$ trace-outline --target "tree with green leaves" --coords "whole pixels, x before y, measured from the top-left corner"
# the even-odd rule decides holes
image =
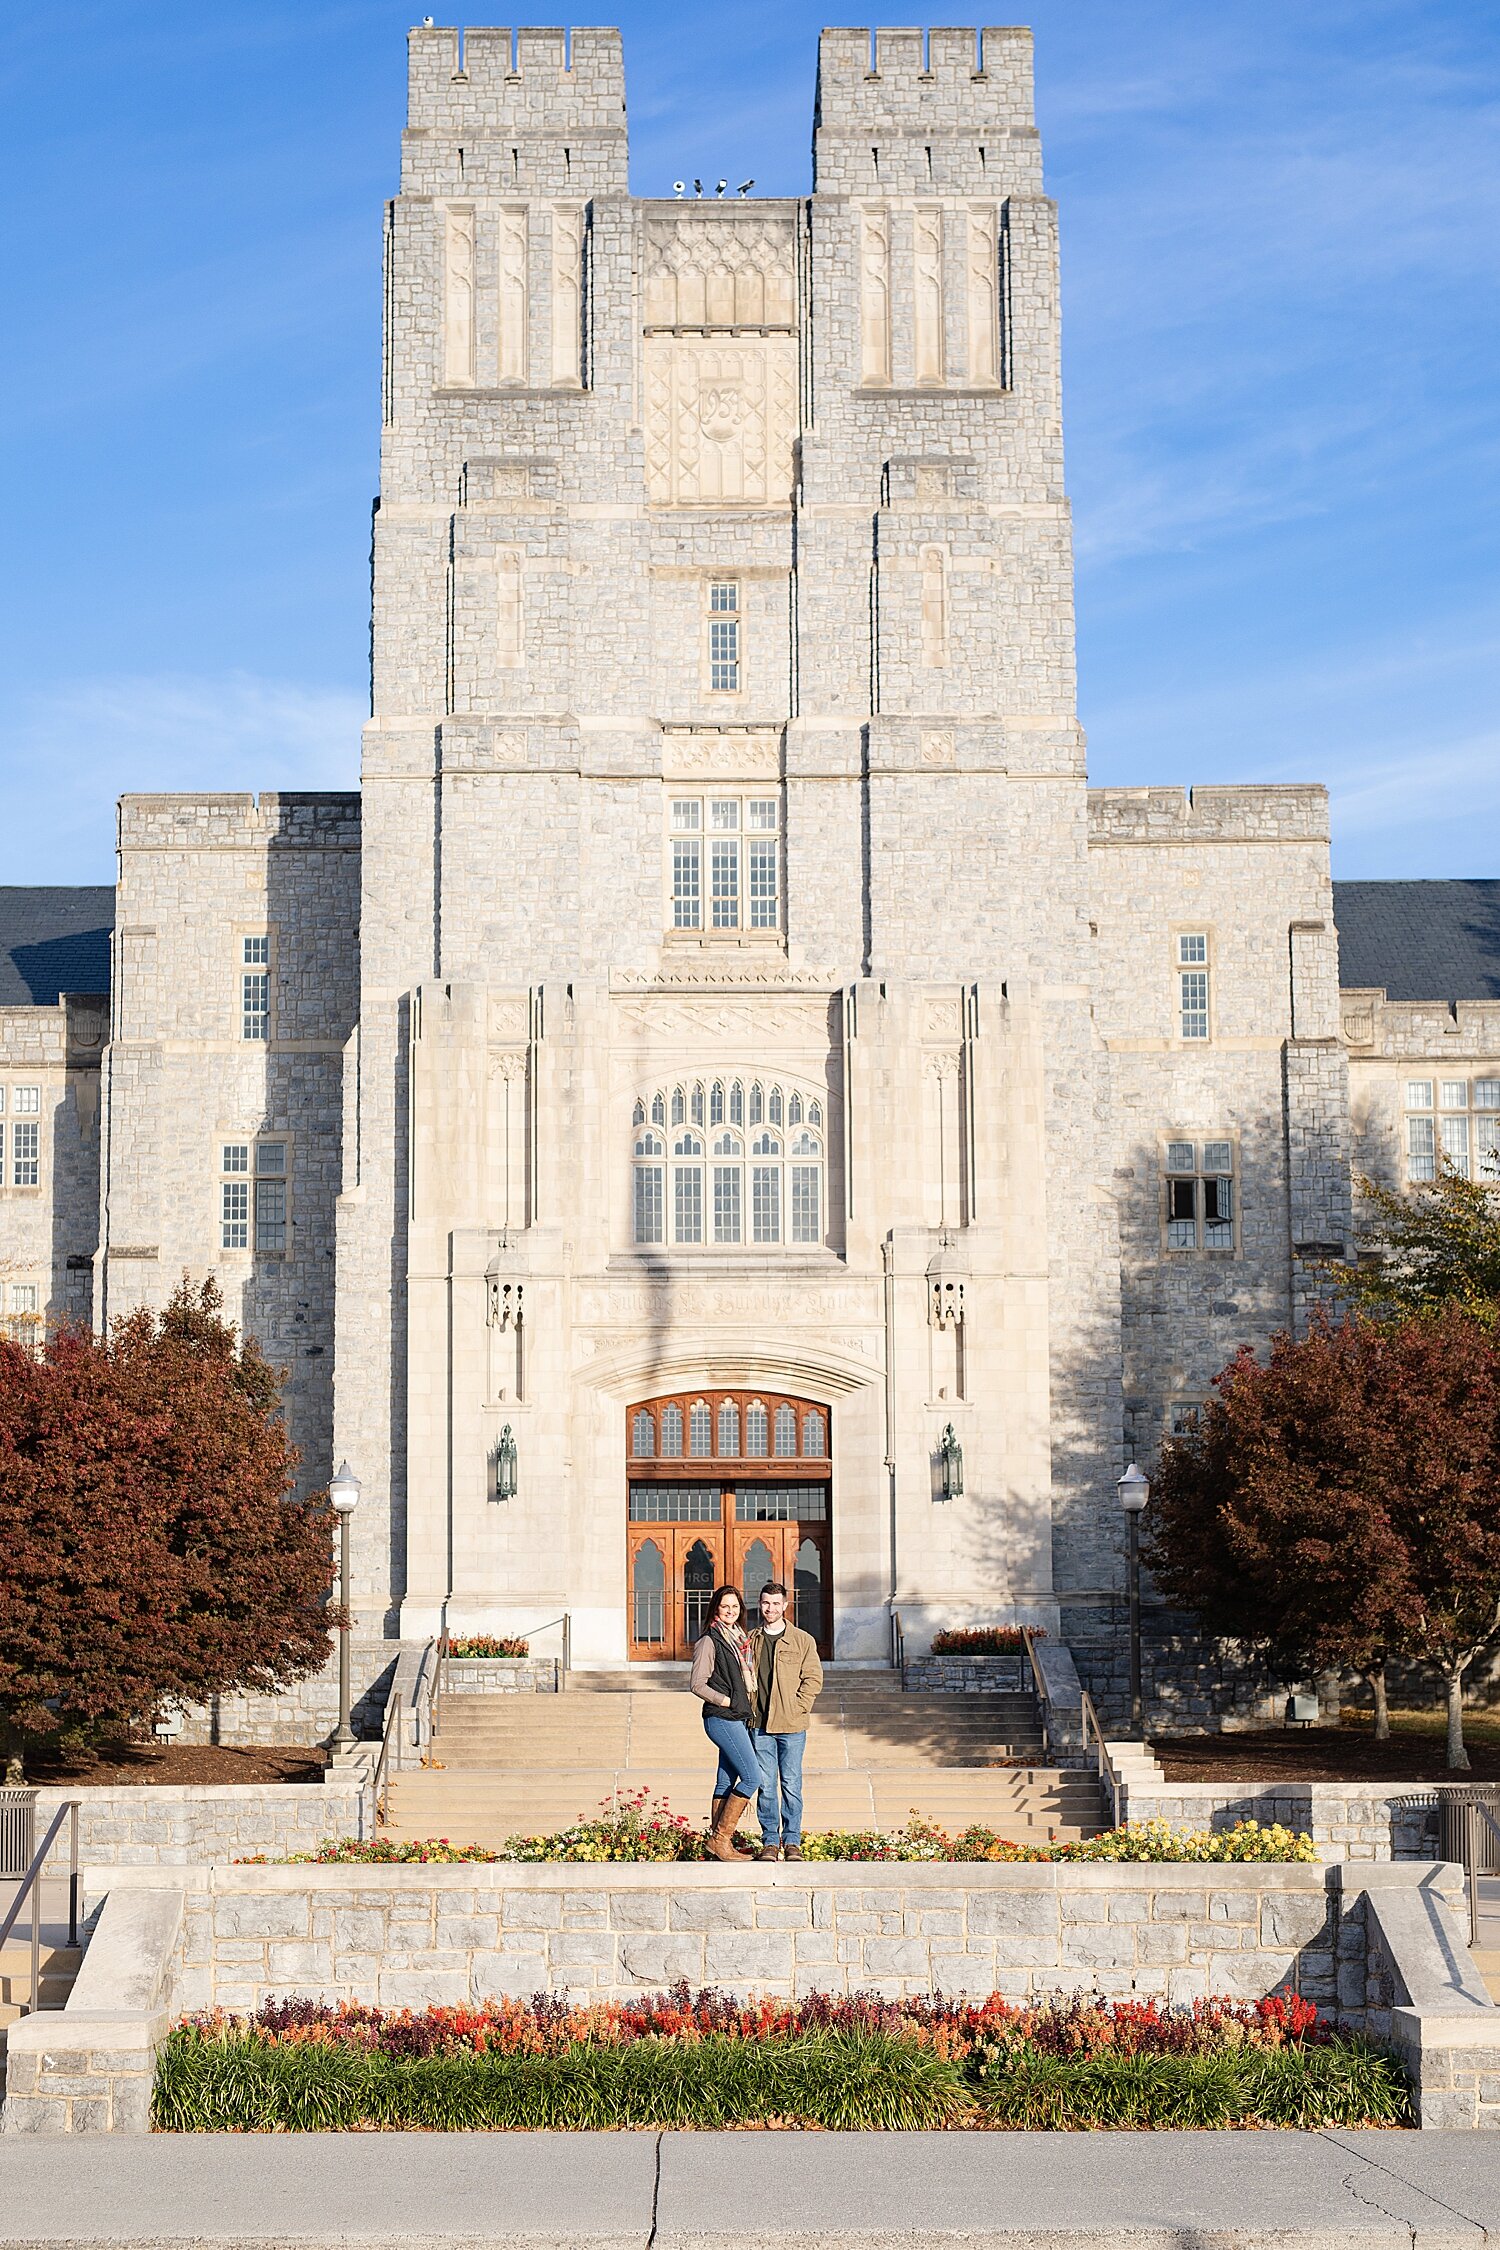
[[[1487,1329],[1500,1329],[1500,1181],[1473,1180],[1444,1161],[1436,1177],[1400,1192],[1363,1177],[1358,1182],[1361,1204],[1357,1260],[1328,1268],[1352,1308],[1380,1321],[1402,1320],[1453,1306]]]
[[[1379,1676],[1388,1654],[1433,1664],[1447,1684],[1447,1764],[1467,1768],[1462,1729],[1463,1679],[1476,1658],[1500,1640],[1500,1337],[1466,1311],[1451,1306],[1392,1323],[1355,1317],[1339,1327],[1321,1318],[1304,1339],[1278,1335],[1264,1364],[1246,1347],[1220,1378],[1195,1432],[1169,1442],[1158,1467],[1145,1527],[1147,1559],[1164,1593],[1196,1611],[1208,1631],[1259,1645],[1282,1663],[1345,1667]]]
[[[0,1744],[13,1766],[27,1742],[92,1738],[121,1725],[149,1723],[162,1709],[241,1689],[277,1689],[320,1668],[329,1654],[333,1555],[328,1497],[292,1498],[298,1457],[280,1415],[278,1378],[258,1349],[223,1320],[217,1287],[183,1282],[161,1314],[143,1310],[114,1322],[106,1337],[69,1325],[51,1333],[40,1356],[0,1339]]]

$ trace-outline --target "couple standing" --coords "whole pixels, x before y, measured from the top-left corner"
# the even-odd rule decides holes
[[[690,1686],[704,1703],[703,1726],[719,1757],[708,1852],[721,1861],[735,1861],[734,1832],[754,1796],[759,1796],[760,1861],[801,1860],[803,1751],[809,1716],[822,1684],[822,1669],[812,1636],[787,1621],[787,1588],[773,1579],[760,1590],[760,1625],[747,1634],[742,1600],[736,1588],[721,1585],[712,1596],[703,1636],[694,1646]]]

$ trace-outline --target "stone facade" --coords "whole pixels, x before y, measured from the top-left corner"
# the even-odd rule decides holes
[[[79,1802],[79,1856],[84,1865],[200,1865],[264,1854],[275,1858],[315,1849],[326,1841],[344,1837],[367,1839],[375,1833],[373,1794],[363,1752],[360,1766],[331,1769],[324,1783],[203,1786],[76,1785],[38,1789],[36,1814],[38,1838],[63,1803]],[[69,1832],[64,1828],[57,1851],[66,1851]]]
[[[0,1032],[44,1044],[60,1155],[31,1204],[0,1192],[0,1254],[45,1281],[49,1313],[84,1307],[78,1248],[95,1246],[94,1318],[161,1301],[180,1272],[209,1273],[279,1365],[308,1487],[346,1455],[363,1479],[353,1594],[365,1636],[541,1629],[566,1609],[580,1667],[653,1652],[627,1517],[627,1426],[641,1401],[789,1392],[823,1418],[823,1546],[796,1559],[833,1655],[882,1662],[896,1606],[915,1658],[939,1624],[1032,1621],[1071,1646],[1101,1707],[1118,1709],[1124,1535],[1113,1483],[1199,1401],[1230,1354],[1306,1317],[1322,1259],[1349,1241],[1350,1142],[1392,1130],[1390,1084],[1422,1042],[1489,1051],[1490,1023],[1390,1022],[1383,1094],[1341,1003],[1324,791],[1316,787],[1088,789],[1075,699],[1070,531],[1062,465],[1056,209],[1043,193],[1026,32],[878,32],[822,35],[811,197],[762,202],[631,197],[616,33],[415,29],[400,184],[387,213],[382,465],[374,541],[371,706],[360,795],[127,797],[122,805],[112,1021],[94,1106],[85,1008]],[[1265,1683],[1208,1682],[1195,1649],[1161,1669],[1162,1706],[1218,1723],[1259,1709]],[[689,1441],[665,1474],[720,1488],[740,1474]],[[741,1568],[729,1500],[699,1559],[710,1579]],[[688,1580],[668,1539],[664,1609],[682,1627]],[[962,1450],[962,1490],[941,1483],[947,1429]]]

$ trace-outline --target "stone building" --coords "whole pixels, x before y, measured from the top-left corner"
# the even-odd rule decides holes
[[[279,1364],[310,1485],[346,1455],[363,1481],[354,1594],[364,1630],[387,1641],[452,1628],[542,1631],[566,1611],[580,1664],[681,1656],[715,1581],[794,1578],[801,1617],[840,1659],[883,1661],[895,1609],[914,1648],[942,1623],[1029,1619],[1070,1641],[1103,1685],[1120,1625],[1119,1472],[1189,1411],[1236,1347],[1303,1317],[1319,1261],[1348,1241],[1351,1133],[1398,1162],[1400,1106],[1429,1060],[1443,1145],[1460,1052],[1480,1150],[1500,991],[1412,992],[1415,952],[1391,921],[1341,1000],[1325,794],[1319,787],[1089,790],[1075,702],[1070,524],[1063,482],[1055,206],[1044,196],[1025,31],[824,32],[808,198],[633,197],[616,33],[416,29],[399,193],[387,210],[383,457],[374,544],[372,699],[360,795],[138,796],[122,800],[108,1045],[87,1048],[97,1000],[3,1010],[0,1037],[46,1042],[48,1102],[74,1097],[78,1149],[0,1199],[0,1249],[67,1311],[74,1240],[92,1252],[95,1318],[160,1300],[181,1271],[210,1272]],[[1455,886],[1350,885],[1361,897]]]

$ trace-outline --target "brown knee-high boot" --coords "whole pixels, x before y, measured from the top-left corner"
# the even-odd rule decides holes
[[[748,1856],[757,1856],[754,1845],[745,1838],[736,1836],[733,1841],[736,1854]],[[712,1801],[711,1832],[716,1827],[721,1816],[725,1800],[723,1796],[715,1796]]]
[[[735,1830],[752,1802],[749,1797],[731,1793],[722,1800],[714,1827],[707,1841],[707,1851],[711,1857],[727,1862],[736,1861],[739,1856],[732,1841]]]

